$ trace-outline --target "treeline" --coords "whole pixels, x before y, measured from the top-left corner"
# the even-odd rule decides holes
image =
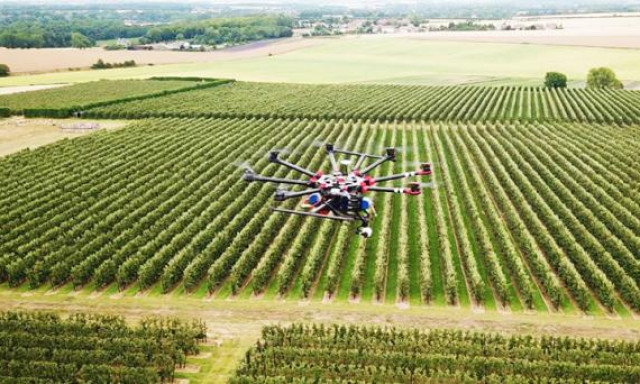
[[[446,30],[451,31],[481,31],[496,30],[495,25],[489,23],[485,24],[477,23],[471,20],[466,20],[468,21],[456,23],[451,21],[447,26],[441,26],[437,28],[431,28],[432,31],[436,30],[440,30],[442,31]]]
[[[179,40],[188,40],[195,44],[217,45],[222,44],[235,44],[270,38],[292,37],[293,19],[285,16],[261,16],[209,19],[156,26],[137,26],[125,25],[123,19],[103,19],[98,16],[75,15],[66,17],[54,14],[36,13],[32,15],[10,18],[0,18],[0,46],[11,48],[19,48],[72,47],[83,48],[94,46],[96,41],[120,38],[130,38],[139,37],[142,44]]]
[[[75,314],[65,319],[56,314],[50,313],[5,312],[0,314],[0,382],[12,383],[21,382],[38,383],[42,382],[89,383],[123,382],[130,383],[156,383],[173,382],[176,364],[183,366],[186,362],[186,355],[198,354],[199,350],[198,343],[206,339],[206,325],[200,321],[186,322],[174,319],[150,318],[144,319],[136,326],[128,326],[123,317],[113,316]]]
[[[42,48],[71,47],[77,42],[81,42],[83,47],[87,46],[86,41],[90,42],[89,46],[93,46],[97,40],[105,40],[121,37],[125,38],[143,36],[150,28],[146,26],[127,26],[122,20],[102,19],[98,16],[73,15],[67,17],[51,13],[37,12],[31,15],[22,15],[18,17],[12,17],[0,18],[0,46],[11,48]]]
[[[253,17],[225,18],[160,26],[151,28],[140,40],[141,43],[151,43],[176,40],[189,40],[196,44],[216,45],[226,43],[235,44],[269,38],[292,37],[293,19],[285,16],[255,16]]]
[[[263,329],[262,340],[246,353],[234,377],[229,382],[233,384],[264,383],[319,382],[349,383],[360,382],[381,382],[425,383],[442,382],[487,383],[625,383],[640,382],[640,343],[632,342],[580,339],[563,337],[505,336],[498,334],[450,330],[401,330],[393,328],[347,326],[295,325],[288,327],[270,326]]]

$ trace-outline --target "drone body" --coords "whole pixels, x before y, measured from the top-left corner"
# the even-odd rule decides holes
[[[429,163],[422,163],[419,170],[375,178],[367,175],[374,169],[386,162],[396,160],[396,148],[386,148],[385,155],[373,155],[335,148],[331,143],[325,147],[331,163],[331,172],[324,175],[321,171],[313,172],[279,158],[279,152],[272,151],[269,158],[271,162],[286,166],[307,176],[308,180],[295,180],[267,177],[256,174],[250,169],[246,169],[243,178],[250,183],[254,181],[305,186],[309,189],[297,192],[291,192],[283,190],[277,190],[275,194],[275,200],[280,202],[293,198],[305,197],[305,210],[295,210],[274,208],[274,211],[279,212],[340,221],[351,221],[358,220],[362,223],[357,232],[365,238],[371,237],[373,231],[369,226],[373,204],[371,200],[364,196],[369,192],[403,193],[409,195],[419,195],[421,191],[421,184],[416,182],[412,183],[406,188],[397,188],[377,187],[378,183],[416,176],[431,175],[431,167]],[[337,154],[348,156],[357,156],[356,163],[352,170],[345,169],[341,170],[336,158]],[[364,166],[365,160],[376,159],[370,165]]]

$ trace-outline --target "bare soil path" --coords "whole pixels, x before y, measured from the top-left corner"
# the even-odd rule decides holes
[[[104,129],[111,130],[120,128],[130,123],[126,121],[115,121],[103,120],[92,122],[87,120],[65,119],[28,119],[21,117],[10,117],[12,118],[0,119],[0,157],[28,148],[32,149],[49,144],[65,138],[72,138],[81,136]],[[87,126],[93,123],[98,124],[98,130],[79,129],[75,129],[75,124],[79,127]]]

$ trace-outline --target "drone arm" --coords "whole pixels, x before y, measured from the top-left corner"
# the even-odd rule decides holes
[[[366,158],[367,156],[363,154],[360,154],[356,163],[354,167],[356,170],[360,168],[363,162]]]
[[[422,163],[419,170],[417,171],[408,172],[397,174],[387,176],[383,176],[379,177],[373,179],[374,183],[396,180],[408,177],[420,176],[427,175],[431,175],[431,167],[430,163]]]
[[[378,177],[373,179],[375,183],[396,180],[409,177],[419,176],[423,175],[427,175],[430,173],[425,173],[421,171],[414,171],[410,172],[406,172],[404,173]]]
[[[380,159],[378,158],[382,158],[385,156],[367,154],[358,152],[334,148],[334,152],[352,156],[358,156],[366,158],[366,157],[375,158]]]
[[[312,177],[316,174],[312,172],[299,166],[286,161],[279,158],[278,156],[278,152],[275,151],[270,153],[269,160],[273,163],[283,165],[298,172],[305,174],[311,177]]]
[[[326,148],[331,165],[331,167],[333,172],[336,173],[340,172],[340,170],[335,157],[335,152],[332,145],[328,143]]]
[[[385,176],[378,177],[373,179],[375,183],[396,180],[404,178],[409,177],[415,176],[417,174],[414,172],[407,172],[405,173],[397,174],[393,175]]]
[[[381,165],[385,162],[390,160],[392,159],[388,157],[384,157],[382,158],[377,160],[373,163],[368,166],[360,172],[363,176],[364,175],[370,172],[374,169]]]
[[[369,191],[380,192],[394,193],[398,193],[398,194],[402,193],[412,195],[416,195],[420,194],[420,186],[417,184],[412,184],[409,188],[399,188],[377,187],[373,186],[366,189]]]
[[[313,212],[305,212],[293,210],[276,208],[272,208],[274,212],[279,212],[298,215],[303,216],[309,216],[324,219],[334,220],[341,221],[353,221],[354,219],[350,217],[337,216],[331,215],[325,215]]]

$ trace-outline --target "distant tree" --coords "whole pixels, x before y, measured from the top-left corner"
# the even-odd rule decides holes
[[[592,89],[622,89],[623,85],[621,81],[617,78],[614,72],[609,68],[603,67],[598,68],[594,68],[589,71],[587,78],[587,88]]]
[[[9,76],[10,72],[10,69],[8,65],[4,64],[0,64],[0,77],[4,77]]]
[[[117,68],[130,67],[134,67],[138,64],[133,60],[125,61],[121,63],[107,63],[102,60],[103,59],[97,59],[99,60],[90,67],[93,69],[106,69]]]
[[[94,69],[104,69],[111,68],[111,66],[110,64],[106,64],[102,59],[98,59],[98,61],[94,64],[93,64],[91,68]]]
[[[567,88],[567,76],[561,73],[557,72],[547,72],[545,77],[544,86],[550,88]]]
[[[96,44],[92,40],[80,33],[76,32],[72,32],[71,35],[71,46],[75,48],[87,48],[92,47]]]

